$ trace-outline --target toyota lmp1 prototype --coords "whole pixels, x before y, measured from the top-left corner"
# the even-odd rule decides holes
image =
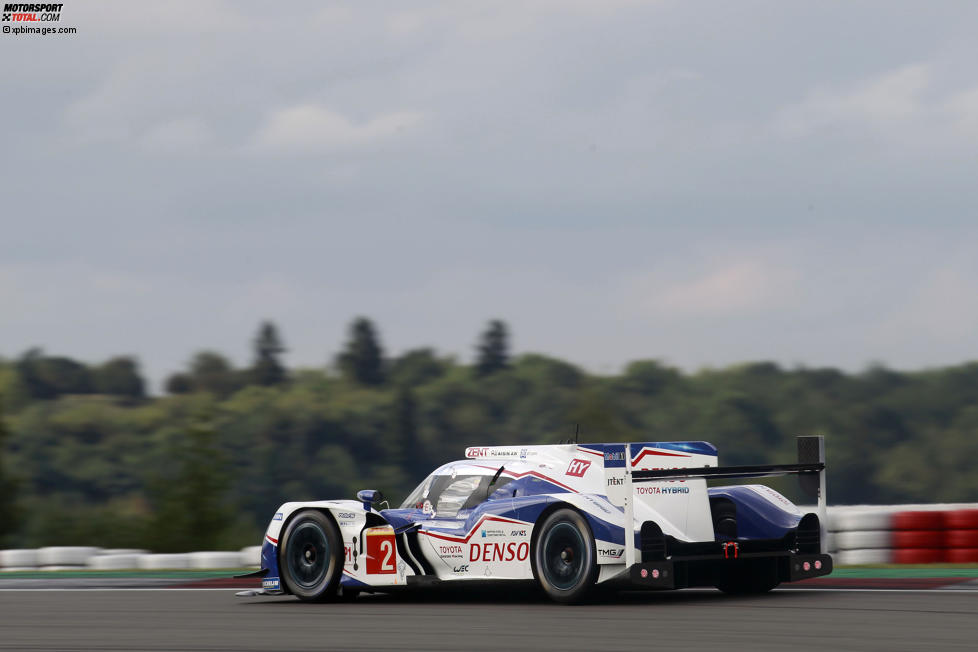
[[[437,468],[396,508],[379,509],[383,501],[379,491],[361,490],[356,501],[285,502],[274,515],[263,539],[260,570],[249,575],[262,577],[262,594],[292,594],[305,601],[453,582],[533,580],[557,602],[579,602],[597,585],[658,589],[711,586],[733,593],[766,592],[779,584],[831,573],[832,559],[825,552],[824,444],[821,437],[798,437],[798,464],[720,467],[716,447],[703,441],[639,443],[579,444],[467,448],[464,459]],[[798,474],[803,487],[818,501],[817,513],[804,514],[778,492],[761,485],[707,487],[707,480],[785,475]]]

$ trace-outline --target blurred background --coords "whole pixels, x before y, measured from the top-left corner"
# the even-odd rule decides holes
[[[0,385],[0,546],[90,545],[170,551],[226,549],[255,543],[276,506],[286,500],[351,497],[358,488],[379,488],[396,502],[438,463],[458,458],[469,445],[554,443],[580,433],[581,442],[704,439],[718,445],[723,464],[793,461],[796,434],[826,435],[831,504],[978,501],[978,255],[978,79],[975,4],[632,2],[411,3],[65,2],[61,21],[77,34],[0,37]]]

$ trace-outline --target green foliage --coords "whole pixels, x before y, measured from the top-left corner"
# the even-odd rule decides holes
[[[167,393],[175,395],[191,393],[194,389],[194,384],[189,374],[180,372],[170,375],[166,381],[165,388]]]
[[[338,365],[345,377],[358,384],[365,386],[380,386],[384,381],[383,357],[375,327],[369,319],[360,316],[351,324],[348,341],[344,350],[337,358]]]
[[[276,327],[271,321],[265,321],[260,327],[254,343],[255,359],[251,372],[252,381],[258,385],[269,386],[280,384],[286,380],[286,371],[279,358],[286,350],[281,340]]]
[[[17,505],[17,498],[18,484],[7,468],[6,453],[9,438],[5,422],[3,396],[0,394],[0,547],[12,539],[12,535],[17,529],[19,521],[19,513]]]
[[[395,504],[429,471],[475,445],[553,443],[573,437],[579,427],[581,442],[707,440],[718,446],[723,464],[791,462],[795,455],[795,434],[825,434],[827,439],[829,497],[832,503],[973,501],[978,494],[978,478],[972,464],[978,453],[978,362],[908,374],[878,366],[850,375],[834,369],[782,368],[766,361],[685,374],[654,359],[631,362],[619,376],[594,376],[564,361],[535,353],[506,359],[485,374],[425,348],[407,352],[385,365],[373,324],[361,318],[354,325],[340,360],[343,378],[317,368],[291,371],[288,382],[259,384],[253,371],[237,370],[220,354],[202,352],[168,389],[170,396],[133,400],[135,383],[98,384],[106,368],[131,381],[136,368],[113,360],[89,369],[101,394],[64,391],[84,377],[75,365],[34,352],[12,363],[0,361],[0,391],[9,396],[0,434],[0,484],[3,488],[0,512],[15,503],[23,519],[0,516],[0,522],[18,546],[81,544],[173,550],[238,547],[255,542],[277,506],[288,500],[352,498],[359,488],[379,488]],[[281,342],[261,328],[255,358],[279,355]],[[790,493],[793,482],[777,487]],[[19,484],[8,484],[14,471]]]
[[[483,334],[477,347],[476,373],[480,376],[486,376],[506,368],[508,364],[509,353],[508,330],[504,322],[497,320],[492,320]]]
[[[187,551],[197,549],[217,549],[223,540],[225,532],[233,523],[233,514],[226,497],[229,482],[226,457],[218,444],[217,431],[211,417],[205,416],[194,420],[182,436],[171,438],[164,463],[150,479],[151,495],[155,510],[150,529],[157,550],[164,551]]]
[[[394,403],[392,422],[390,428],[394,438],[394,462],[402,467],[411,481],[415,483],[423,479],[430,471],[425,465],[427,458],[418,431],[417,404],[413,393],[407,386],[402,386],[396,391]]]
[[[244,386],[242,374],[234,370],[227,358],[218,353],[210,351],[204,351],[195,355],[191,362],[188,377],[193,391],[208,392],[222,398],[226,398]]]
[[[408,351],[394,360],[390,366],[389,379],[394,385],[419,386],[443,376],[453,364],[451,360],[439,359],[431,348],[422,348]]]
[[[45,356],[40,349],[35,348],[28,351],[22,356],[17,365],[18,372],[30,396],[35,399],[52,399],[64,394],[85,394],[92,393],[95,387],[91,371],[84,365],[69,358]]]
[[[93,370],[95,388],[97,393],[137,399],[145,396],[144,382],[139,374],[137,361],[132,357],[119,356],[111,359]]]

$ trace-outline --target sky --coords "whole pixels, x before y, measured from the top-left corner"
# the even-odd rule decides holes
[[[426,345],[467,362],[488,319],[501,318],[511,326],[513,351],[552,354],[599,373],[616,373],[630,360],[656,358],[690,371],[754,360],[859,370],[874,362],[909,370],[958,363],[978,357],[978,44],[978,5],[972,2],[743,2],[526,0],[518,2],[109,2],[65,0],[60,25],[77,27],[77,34],[0,34],[0,356],[11,358],[34,346],[94,363],[120,353],[136,355],[156,390],[198,350],[214,349],[245,365],[260,321],[271,318],[282,331],[290,367],[323,366],[338,352],[355,315],[375,320],[388,356]]]

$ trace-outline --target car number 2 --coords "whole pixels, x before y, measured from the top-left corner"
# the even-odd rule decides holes
[[[375,530],[367,532],[366,541],[367,554],[366,569],[367,574],[396,574],[396,553],[394,533],[386,528],[379,532]]]

